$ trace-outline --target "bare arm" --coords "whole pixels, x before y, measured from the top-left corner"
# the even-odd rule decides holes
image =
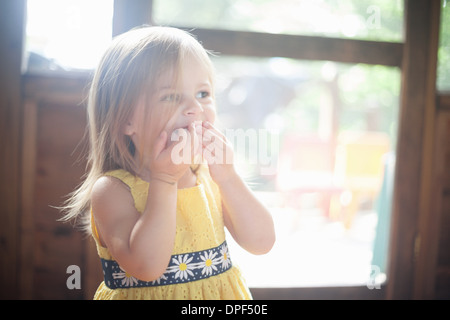
[[[92,206],[94,217],[102,242],[124,270],[140,280],[149,281],[157,279],[165,270],[169,262],[173,248],[175,238],[176,226],[177,184],[188,168],[189,164],[174,164],[171,160],[171,154],[174,144],[166,147],[167,132],[162,132],[155,144],[154,151],[148,161],[148,166],[150,174],[150,181],[146,206],[142,215],[134,208],[134,201],[130,192],[123,183],[112,177],[101,177],[94,186],[92,194]],[[190,143],[187,139],[180,143]],[[195,132],[192,126],[191,133]]]
[[[204,124],[203,144],[204,150],[203,154],[208,163],[211,175],[213,179],[219,187],[221,194],[225,225],[239,245],[248,251],[254,254],[263,254],[270,251],[275,241],[275,235],[273,221],[269,212],[265,207],[255,196],[235,171],[233,163],[233,151],[225,136],[218,131],[215,127],[210,124]]]
[[[275,235],[273,221],[269,212],[262,203],[258,200],[240,177],[236,174],[232,174],[227,181],[220,184],[220,189],[222,197],[224,217],[224,221],[227,228],[235,240],[246,250],[254,254],[264,254],[270,251],[275,241]]]
[[[103,177],[96,182],[92,196],[92,208],[95,215],[95,220],[102,242],[122,268],[140,280],[149,281],[158,278],[165,270],[169,262],[175,236],[176,210],[176,198],[177,186],[158,181],[150,182],[146,210],[141,214],[135,209],[132,197],[129,190],[123,183],[112,177]]]

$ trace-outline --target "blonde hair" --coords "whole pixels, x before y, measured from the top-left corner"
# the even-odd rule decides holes
[[[81,185],[72,193],[62,209],[64,213],[63,221],[73,221],[89,232],[90,228],[89,218],[90,196],[94,183],[106,172],[117,169],[123,169],[136,175],[137,164],[134,155],[136,148],[130,138],[124,134],[122,128],[133,113],[140,100],[145,102],[145,111],[150,114],[150,124],[145,124],[156,132],[160,132],[162,128],[161,123],[168,119],[172,110],[157,110],[148,105],[149,99],[160,76],[165,72],[172,70],[177,80],[183,63],[187,58],[193,58],[199,61],[206,67],[210,75],[211,84],[213,84],[213,68],[208,53],[197,40],[188,33],[178,29],[166,27],[140,27],[127,32],[115,38],[101,60],[93,78],[90,89],[87,109],[88,113],[88,130],[89,144],[88,169],[86,177]]]

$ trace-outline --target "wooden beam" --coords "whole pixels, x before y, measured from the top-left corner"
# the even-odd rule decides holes
[[[323,60],[347,63],[357,63],[376,64],[389,66],[400,67],[402,64],[403,43],[397,43],[357,40],[280,34],[272,34],[253,32],[246,32],[195,28],[197,29],[193,29],[178,27],[188,31],[199,39],[205,48],[224,55],[236,55],[262,57],[283,57],[304,60]]]
[[[145,24],[151,24],[152,0],[114,0],[113,32],[113,37],[125,32],[135,27]]]
[[[7,0],[1,2],[0,7],[0,118],[0,185],[0,284],[0,299],[16,299],[18,295],[18,282],[19,248],[20,200],[21,150],[20,143],[22,108],[20,91],[21,83],[21,69],[25,10],[26,0]]]
[[[424,124],[422,150],[422,164],[418,228],[419,243],[416,249],[415,257],[416,261],[414,267],[414,286],[413,299],[433,299],[435,291],[435,278],[437,257],[439,244],[440,218],[440,211],[436,205],[438,201],[437,197],[440,192],[439,185],[436,179],[436,165],[441,156],[441,150],[435,148],[437,130],[436,95],[437,63],[438,57],[440,18],[440,12],[441,0],[430,1],[430,9],[429,41],[424,48],[428,53],[427,72],[424,76],[426,80],[425,97]]]
[[[405,0],[405,17],[406,35],[403,54],[402,71],[402,83],[398,141],[396,155],[396,164],[392,227],[388,275],[387,297],[391,299],[410,299],[414,297],[415,275],[415,266],[420,250],[422,240],[419,228],[420,213],[426,205],[424,201],[423,186],[427,186],[429,175],[426,165],[431,163],[428,153],[432,142],[432,131],[434,116],[435,75],[435,54],[436,38],[435,31],[440,21],[436,17],[436,7],[440,5],[440,0]]]
[[[378,289],[370,289],[366,286],[338,286],[334,287],[312,287],[290,288],[250,288],[252,295],[255,300],[338,300],[342,299],[349,300],[381,300],[385,299],[386,287],[382,286]]]
[[[37,124],[37,106],[35,102],[25,100],[24,103],[23,129],[21,146],[22,148],[22,173],[21,178],[22,182],[21,199],[20,232],[20,260],[19,269],[20,275],[18,283],[20,299],[29,300],[33,298],[34,268],[34,244],[35,240],[34,225],[34,221],[35,205],[34,200],[36,169],[36,150]]]
[[[416,296],[413,298],[422,299],[431,299],[446,300],[450,299],[450,234],[448,230],[450,230],[450,142],[450,108],[447,109],[441,108],[436,110],[435,133],[432,168],[432,185],[429,191],[429,221],[425,224],[428,228],[423,231],[421,248],[418,261],[416,285]]]
[[[438,109],[441,109],[450,110],[450,93],[441,93],[437,95],[436,100],[437,100],[436,105]]]
[[[87,101],[89,91],[89,87],[92,76],[90,73],[81,73],[73,74],[68,73],[64,74],[26,74],[22,76],[23,98],[35,101],[43,101],[67,104],[71,104],[75,101],[79,102],[80,104]]]

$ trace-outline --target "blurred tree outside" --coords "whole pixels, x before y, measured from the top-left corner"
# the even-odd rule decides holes
[[[233,118],[234,125],[230,121],[227,125],[239,127],[265,127],[267,119],[276,120],[271,114],[275,113],[282,116],[281,122],[275,125],[280,130],[302,132],[306,134],[320,131],[320,111],[318,107],[326,101],[331,93],[329,85],[335,81],[338,90],[340,107],[339,124],[339,131],[350,130],[362,130],[381,131],[390,135],[394,140],[396,135],[396,123],[400,85],[400,71],[396,68],[381,66],[371,66],[362,64],[352,65],[331,62],[315,61],[299,61],[283,58],[261,58],[223,57],[219,56],[213,59],[217,70],[219,99],[218,103],[219,113],[234,112],[233,108],[241,115],[242,119]],[[260,87],[256,88],[243,88],[243,78],[252,78],[257,79],[266,78],[271,79],[271,90],[264,90]],[[252,107],[249,95],[262,96],[265,100]],[[245,120],[246,112],[244,106],[253,110],[248,110],[249,119]],[[270,98],[275,94],[277,99]]]
[[[381,132],[389,136],[391,150],[395,149],[397,134],[397,121],[399,105],[400,81],[400,70],[397,68],[359,64],[353,65],[323,61],[300,61],[284,58],[262,58],[220,56],[212,58],[217,70],[217,107],[218,117],[224,128],[260,128],[277,131],[280,135],[280,145],[288,136],[309,137],[317,137],[332,144],[336,144],[338,136],[347,132]]]
[[[450,3],[446,0],[442,0],[441,16],[440,39],[440,43],[438,53],[437,87],[439,91],[450,91]]]
[[[156,24],[162,24],[191,27],[224,29],[278,33],[309,35],[388,41],[402,41],[402,28],[403,0],[314,0],[284,0],[280,1],[266,0],[230,0],[212,1],[190,0],[186,1],[172,0],[159,0],[154,2],[154,15]]]

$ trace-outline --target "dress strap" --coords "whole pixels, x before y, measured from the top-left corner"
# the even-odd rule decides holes
[[[133,175],[127,171],[121,169],[110,171],[105,173],[105,176],[110,176],[115,178],[119,180],[126,185],[129,189],[133,198],[136,209],[141,213],[144,211],[145,201],[143,204],[140,200],[143,196],[146,198],[143,194],[143,191],[147,192],[148,188],[148,182],[145,181],[136,176]]]
[[[230,269],[232,265],[230,258],[226,241],[219,246],[205,250],[189,253],[172,255],[170,262],[164,274],[154,281],[142,281],[130,275],[123,270],[116,261],[101,259],[102,266],[104,273],[104,281],[107,287],[111,289],[145,287],[160,286],[190,282],[208,278],[222,273]]]
[[[99,235],[95,222],[92,210],[91,208],[90,215],[91,227],[92,233],[96,240],[100,243],[100,239]]]
[[[136,180],[136,177],[129,173],[129,172],[122,169],[119,169],[115,170],[109,171],[104,174],[105,176],[109,176],[114,177],[120,180],[125,184],[131,189],[133,188],[133,185]]]

